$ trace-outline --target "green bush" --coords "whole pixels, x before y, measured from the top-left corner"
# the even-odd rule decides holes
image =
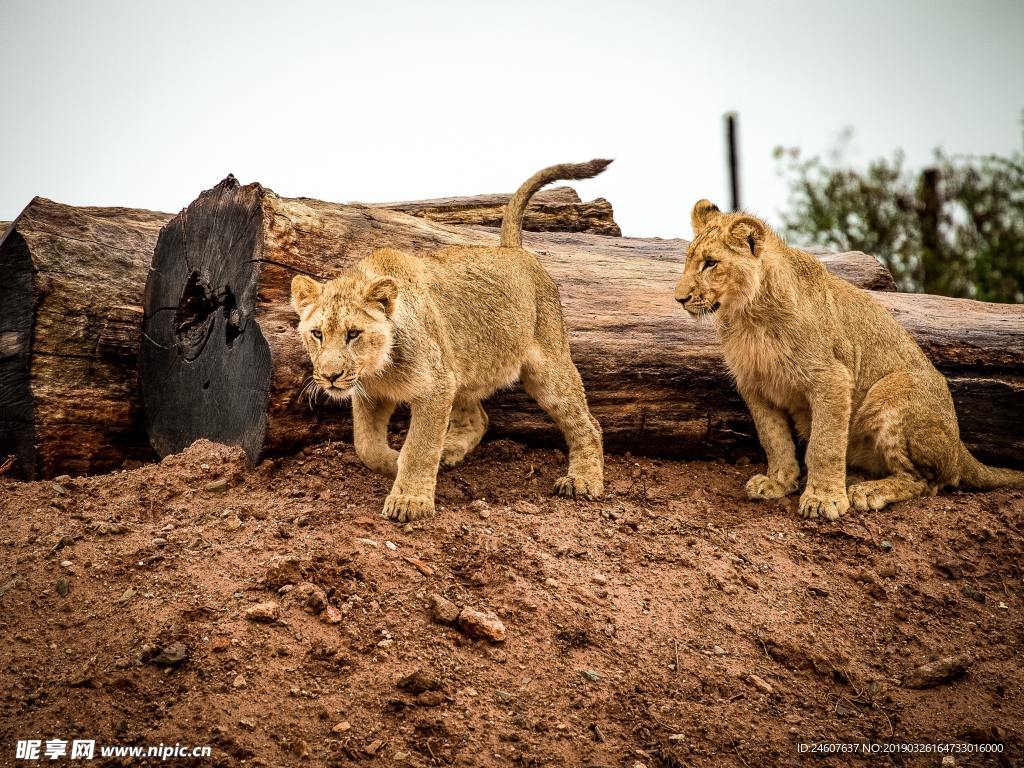
[[[863,170],[854,169],[842,161],[848,133],[827,162],[816,156],[805,160],[798,149],[775,148],[775,156],[790,185],[789,209],[783,216],[783,234],[795,244],[831,246],[841,250],[859,250],[877,256],[888,266],[901,290],[1005,302],[1024,302],[1024,153],[1017,152],[1009,156],[952,156],[936,149],[934,164],[918,172],[907,169],[901,151],[889,159],[875,159]]]

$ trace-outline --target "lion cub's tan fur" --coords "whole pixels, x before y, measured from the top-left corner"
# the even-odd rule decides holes
[[[489,422],[480,400],[518,380],[560,427],[569,445],[569,470],[554,486],[558,494],[597,499],[603,492],[602,430],[588,410],[583,385],[570,356],[557,287],[534,255],[521,248],[521,224],[529,198],[542,186],[555,180],[588,178],[599,174],[610,161],[594,161],[582,164],[553,166],[534,175],[517,191],[506,208],[500,247],[452,247],[419,257],[388,249],[378,250],[325,285],[299,275],[292,282],[292,305],[300,316],[299,332],[312,360],[316,387],[338,400],[352,396],[355,450],[367,467],[396,478],[384,505],[384,515],[403,522],[432,513],[438,464],[456,465],[480,442]],[[400,453],[387,445],[387,424],[398,403],[411,405],[411,425]]]
[[[754,475],[745,486],[749,498],[775,499],[797,491],[800,473],[790,423],[806,441],[807,482],[798,507],[803,516],[837,519],[852,504],[857,510],[879,509],[890,503],[936,493],[939,488],[963,484],[977,488],[1024,487],[1024,473],[988,467],[975,460],[961,443],[953,402],[944,379],[909,334],[868,293],[830,275],[815,257],[785,244],[765,223],[746,214],[725,214],[707,200],[697,202],[691,216],[695,235],[674,295],[692,315],[714,315],[721,336],[725,358],[755,422],[768,462],[768,475]],[[847,464],[874,478],[845,487]]]

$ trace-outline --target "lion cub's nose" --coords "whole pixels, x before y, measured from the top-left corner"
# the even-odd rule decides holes
[[[338,379],[342,377],[343,374],[339,372],[334,373],[323,373],[324,378],[328,380],[332,384]]]
[[[676,300],[681,304],[686,304],[692,297],[692,293],[684,297],[676,296]]]

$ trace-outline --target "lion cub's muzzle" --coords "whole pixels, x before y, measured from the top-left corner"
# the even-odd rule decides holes
[[[676,297],[677,300],[689,314],[696,316],[707,316],[715,313],[720,307],[720,301],[709,302],[706,298],[702,297],[694,298],[692,294],[684,297]]]

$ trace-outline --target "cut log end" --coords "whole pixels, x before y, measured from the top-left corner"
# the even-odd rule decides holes
[[[241,447],[253,461],[262,447],[270,382],[270,357],[267,343],[252,316],[259,265],[253,257],[262,244],[262,188],[255,185],[243,188],[230,177],[205,193],[161,230],[146,288],[140,368],[147,431],[154,448],[162,455],[179,452],[201,437]]]

